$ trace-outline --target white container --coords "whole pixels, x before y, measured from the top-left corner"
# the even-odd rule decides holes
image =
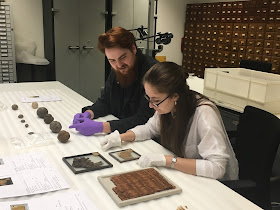
[[[204,84],[204,88],[203,93],[218,104],[218,105],[227,107],[233,109],[237,111],[243,112],[246,105],[254,106],[268,111],[274,114],[280,114],[280,75],[269,73],[251,70],[242,68],[205,68]]]

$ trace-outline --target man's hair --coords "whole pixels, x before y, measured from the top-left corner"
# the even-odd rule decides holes
[[[123,28],[119,27],[114,27],[106,32],[106,33],[101,34],[98,39],[98,49],[103,53],[105,53],[105,49],[108,48],[121,47],[119,48],[129,49],[131,52],[134,45],[136,48],[135,38],[133,34],[129,31]]]

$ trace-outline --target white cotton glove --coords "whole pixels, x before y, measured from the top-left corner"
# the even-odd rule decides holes
[[[141,167],[145,167],[158,166],[166,166],[166,159],[164,155],[162,154],[145,154],[143,155],[139,158],[138,163]]]
[[[101,148],[105,151],[112,147],[121,146],[121,140],[119,132],[117,130],[112,133],[106,136],[102,139],[100,141]]]

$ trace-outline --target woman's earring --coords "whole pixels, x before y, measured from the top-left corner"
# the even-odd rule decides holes
[[[175,107],[177,105],[177,101],[175,101]]]

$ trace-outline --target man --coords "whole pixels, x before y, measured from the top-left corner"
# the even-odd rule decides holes
[[[74,116],[73,124],[68,128],[74,128],[82,134],[88,136],[101,132],[110,133],[116,130],[122,133],[138,125],[146,123],[149,118],[153,115],[154,111],[149,106],[148,102],[144,97],[145,92],[143,87],[142,80],[144,75],[157,61],[153,58],[144,54],[137,48],[134,35],[130,32],[120,27],[115,27],[105,33],[100,35],[98,39],[98,49],[105,54],[112,68],[112,70],[106,82],[104,90],[100,97],[93,105],[82,108],[82,113],[79,113]],[[120,119],[106,122],[99,122],[92,120],[107,115],[112,114]]]

